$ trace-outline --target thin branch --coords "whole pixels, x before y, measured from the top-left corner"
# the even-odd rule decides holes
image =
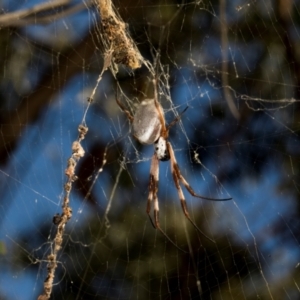
[[[67,176],[67,181],[64,186],[64,195],[62,207],[62,211],[61,215],[55,215],[53,219],[54,224],[57,225],[57,230],[55,236],[53,240],[53,248],[50,253],[47,257],[48,262],[47,267],[47,274],[46,278],[44,282],[44,290],[43,294],[39,295],[38,300],[45,300],[50,298],[52,291],[55,274],[56,269],[58,264],[57,259],[58,254],[62,247],[64,233],[67,222],[71,219],[72,215],[72,209],[70,205],[70,194],[72,189],[73,183],[77,178],[75,174],[75,169],[77,165],[79,160],[84,156],[85,152],[81,145],[81,141],[85,138],[85,136],[88,131],[88,127],[81,124],[78,126],[79,136],[77,140],[73,142],[72,149],[72,154],[67,163],[67,167],[65,171],[65,175]]]
[[[8,27],[10,26],[19,27],[28,25],[33,24],[45,24],[53,22],[55,20],[62,18],[80,11],[89,7],[93,4],[93,0],[89,0],[85,2],[81,2],[73,6],[67,7],[70,3],[70,0],[57,0],[55,1],[38,4],[32,7],[17,11],[0,15],[0,28]],[[52,13],[52,11],[60,7],[66,7],[61,13],[56,11]],[[46,16],[36,16],[41,13],[51,13]]]
[[[53,219],[54,224],[57,225],[57,230],[53,242],[53,249],[51,249],[51,253],[47,256],[48,263],[47,268],[47,275],[44,284],[44,290],[43,294],[39,295],[38,300],[45,300],[50,298],[54,283],[55,272],[57,267],[57,256],[62,247],[64,234],[66,225],[72,216],[72,209],[70,205],[70,196],[73,185],[73,182],[77,180],[75,172],[76,167],[79,161],[85,154],[85,152],[81,144],[81,142],[85,137],[88,131],[85,120],[87,112],[92,102],[95,92],[96,87],[92,93],[92,94],[88,99],[88,103],[81,122],[78,127],[79,135],[76,141],[73,142],[72,147],[72,154],[67,163],[67,167],[65,170],[65,174],[67,177],[67,181],[64,185],[64,194],[61,214],[56,214]],[[111,52],[104,56],[104,63],[96,84],[97,87],[101,79],[104,72],[109,68],[111,61]],[[102,166],[99,170],[99,174],[102,170],[106,162],[106,157],[104,157]]]
[[[222,84],[224,87],[224,96],[227,102],[229,108],[232,114],[236,119],[240,119],[240,114],[238,110],[237,109],[229,90],[227,87],[229,85],[228,82],[228,32],[226,16],[226,0],[220,0],[220,15],[221,23],[220,21],[221,31],[221,39],[222,47],[221,51],[222,55]]]

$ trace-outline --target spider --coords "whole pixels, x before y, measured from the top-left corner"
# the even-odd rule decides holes
[[[180,184],[182,184],[191,195],[198,198],[215,201],[225,201],[233,199],[231,198],[217,199],[206,197],[196,194],[192,188],[181,173],[178,165],[176,159],[172,145],[168,140],[169,135],[169,131],[181,118],[182,114],[186,111],[188,107],[185,108],[170,124],[166,125],[163,108],[158,101],[157,90],[155,80],[153,80],[154,90],[154,98],[143,100],[138,106],[133,117],[116,96],[116,101],[121,110],[125,113],[132,126],[133,135],[140,143],[145,144],[154,145],[154,153],[151,161],[149,185],[149,191],[146,211],[154,228],[160,230],[165,237],[174,245],[181,250],[166,234],[160,227],[159,216],[159,203],[157,195],[158,191],[159,175],[159,161],[170,161],[171,173],[172,173],[174,184],[177,190],[183,212],[185,216],[196,229],[199,232],[208,239],[215,243],[215,241],[205,235],[190,217],[187,207],[186,201]],[[152,204],[154,221],[150,215]]]

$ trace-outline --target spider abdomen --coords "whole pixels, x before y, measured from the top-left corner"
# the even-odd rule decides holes
[[[166,139],[162,138],[164,137],[159,137],[159,139],[155,142],[154,146],[155,148],[155,152],[157,156],[157,158],[161,161],[168,161],[170,158],[170,154],[168,148]]]
[[[141,143],[146,144],[154,144],[159,138],[162,127],[156,107],[153,99],[144,99],[140,104],[136,110],[133,120],[132,126],[133,134]]]

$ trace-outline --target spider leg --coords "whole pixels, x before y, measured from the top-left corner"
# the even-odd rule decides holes
[[[184,183],[185,183],[189,186],[186,181],[184,182],[182,180],[182,176],[179,169],[174,153],[173,149],[170,143],[168,142],[167,141],[167,145],[170,155],[171,173],[172,171],[173,178],[178,194],[181,204],[182,209],[185,216],[196,229],[196,230],[209,240],[214,243],[216,242],[213,240],[204,233],[196,224],[190,217],[187,207],[185,198],[182,189],[180,185],[180,181],[185,185]]]
[[[154,228],[159,230],[169,242],[173,244],[177,249],[185,253],[187,252],[185,251],[176,245],[166,233],[161,229],[159,221],[159,206],[157,194],[158,190],[159,168],[159,161],[155,153],[154,154],[152,158],[150,172],[149,189],[149,193],[147,203],[147,207],[146,211],[148,215],[152,225]],[[153,220],[150,214],[151,210],[152,203],[153,201],[154,221]]]
[[[118,98],[118,94],[116,97],[116,101],[121,110],[125,113],[130,122],[131,123],[132,123],[134,118],[133,117],[131,114],[119,100]]]
[[[228,198],[219,199],[207,197],[196,194],[192,188],[188,183],[181,173],[179,167],[177,163],[173,149],[169,143],[168,147],[171,159],[173,162],[173,169],[179,179],[182,183],[186,189],[192,196],[206,200],[213,201],[227,201],[232,200],[232,197]]]
[[[186,189],[192,196],[206,200],[213,201],[227,201],[232,200],[232,197],[228,198],[220,198],[222,199],[216,198],[212,198],[204,196],[199,195],[195,193],[195,192],[192,188],[188,183],[181,173],[178,165],[176,164],[175,168],[177,169],[176,171],[180,180],[185,187]]]
[[[148,215],[152,225],[156,230],[156,227],[152,219],[150,214],[153,198],[153,192],[155,189],[155,184],[154,175],[152,174],[152,170],[154,167],[155,162],[154,161],[154,156],[153,156],[151,164],[150,176],[149,183],[149,191],[147,203],[147,207],[146,211]]]
[[[181,118],[182,116],[188,108],[188,105],[170,124],[169,123],[166,129],[168,130],[166,131],[169,131],[171,127],[175,125]]]

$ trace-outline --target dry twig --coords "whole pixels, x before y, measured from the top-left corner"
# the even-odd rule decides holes
[[[81,142],[85,137],[88,131],[85,120],[87,111],[92,103],[95,92],[104,72],[110,66],[111,60],[111,53],[108,53],[104,58],[104,64],[101,72],[98,78],[96,86],[91,95],[88,99],[88,103],[81,123],[78,127],[79,136],[77,140],[73,142],[72,147],[72,153],[71,157],[67,160],[67,167],[65,171],[65,175],[67,176],[67,181],[64,186],[64,195],[61,214],[56,214],[53,218],[53,223],[57,226],[57,230],[55,236],[53,240],[53,247],[51,253],[48,255],[47,276],[44,282],[44,292],[38,298],[38,300],[46,300],[50,298],[52,291],[56,268],[57,268],[57,258],[58,254],[61,249],[63,241],[63,237],[65,229],[67,222],[71,219],[72,215],[72,209],[70,206],[70,194],[72,189],[73,183],[77,178],[75,171],[77,165],[79,160],[84,156],[85,152],[81,144]],[[106,158],[104,157],[102,168],[98,172],[102,172],[103,167],[106,162]]]
[[[127,32],[126,25],[122,19],[117,15],[111,2],[111,0],[94,0],[97,7],[101,16],[101,21],[103,41],[105,52],[112,51],[112,57],[113,61],[117,64],[122,64],[134,70],[135,69],[140,68],[143,60],[141,55],[133,40]]]

